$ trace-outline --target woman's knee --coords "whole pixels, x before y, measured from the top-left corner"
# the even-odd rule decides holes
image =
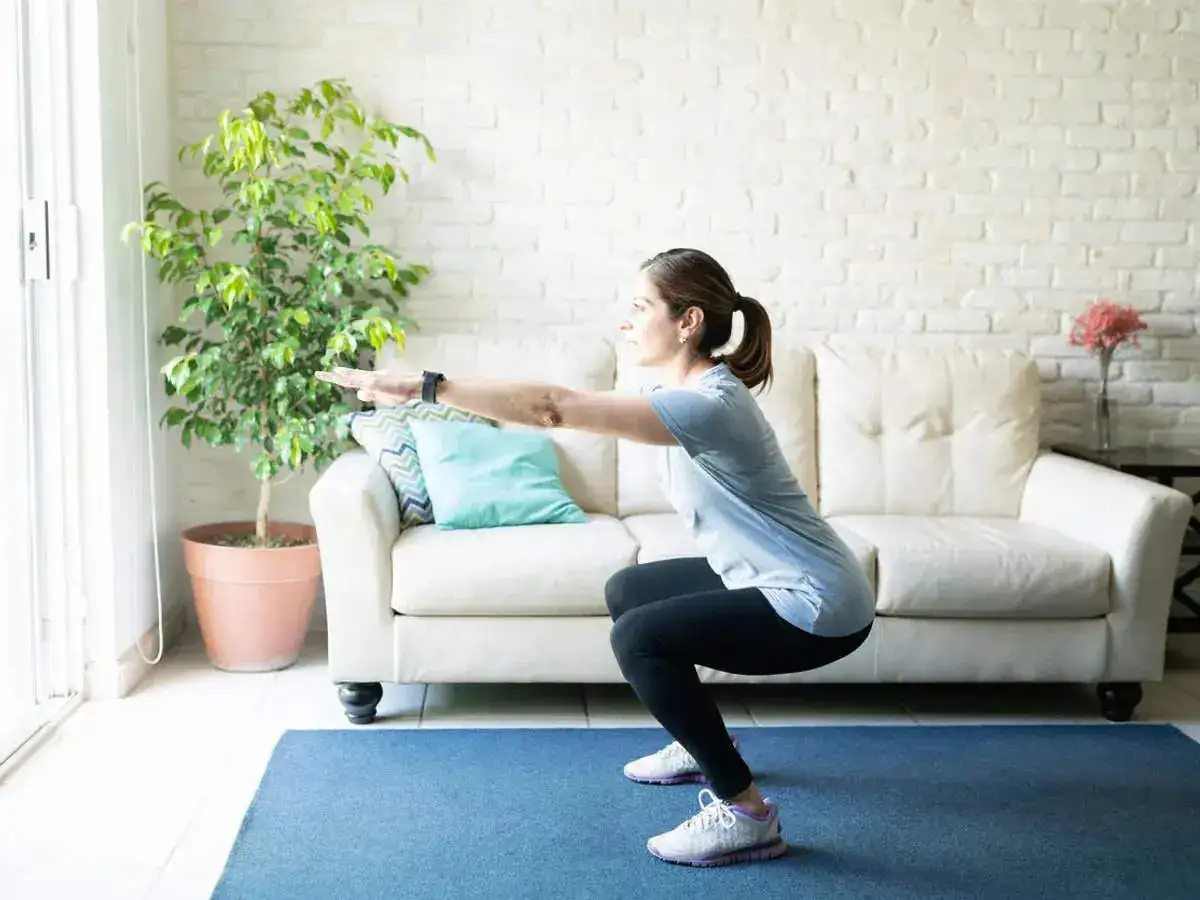
[[[636,567],[631,566],[615,572],[607,581],[605,587],[605,594],[606,604],[611,617],[615,621],[630,607],[629,594],[632,580],[631,576]]]
[[[646,648],[648,634],[646,617],[640,609],[631,609],[625,614],[614,618],[614,623],[610,631],[610,643],[615,656],[624,672],[628,662],[643,654]]]

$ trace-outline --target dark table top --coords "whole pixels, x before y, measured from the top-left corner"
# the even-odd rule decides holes
[[[1055,452],[1089,461],[1131,474],[1186,476],[1200,475],[1200,449],[1177,447],[1138,447],[1120,448],[1104,451],[1067,443],[1053,446]]]

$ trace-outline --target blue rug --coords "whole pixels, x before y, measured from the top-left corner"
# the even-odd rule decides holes
[[[707,870],[674,867],[654,859],[643,849],[647,836],[675,826],[697,809],[696,786],[650,787],[629,783],[620,774],[624,761],[660,747],[665,734],[657,729],[357,730],[287,732],[280,740],[242,826],[214,896],[223,900],[308,900],[510,898],[847,898],[1004,898],[1197,900],[1200,891],[1200,746],[1169,726],[984,726],[755,728],[738,731],[741,747],[766,793],[779,799],[789,855],[775,861]]]

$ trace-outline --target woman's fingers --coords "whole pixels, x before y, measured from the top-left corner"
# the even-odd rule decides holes
[[[385,372],[360,370],[343,367],[336,367],[329,371],[318,371],[315,376],[320,380],[356,392],[358,399],[378,405],[402,405],[411,400],[414,392],[413,384],[407,383],[413,379],[402,376],[390,376]]]
[[[375,373],[341,367],[336,367],[330,371],[318,371],[315,376],[320,380],[337,385],[344,388],[359,388],[369,386],[375,379]]]

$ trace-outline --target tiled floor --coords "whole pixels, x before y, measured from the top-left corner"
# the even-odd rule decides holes
[[[182,900],[208,898],[276,740],[285,728],[349,728],[327,678],[321,636],[315,633],[298,665],[282,673],[235,675],[212,669],[193,635],[168,656],[131,698],[83,705],[27,764],[0,786],[0,896],[6,900],[53,900],[71,898]],[[1092,693],[1075,687],[999,687],[974,685],[925,688],[895,686],[723,687],[716,694],[731,726],[744,728],[758,724],[1101,722]],[[522,726],[585,727],[656,726],[624,686],[435,686],[386,687],[379,727],[422,728]],[[1138,720],[1172,722],[1200,741],[1200,636],[1172,639],[1167,680],[1147,687]]]

